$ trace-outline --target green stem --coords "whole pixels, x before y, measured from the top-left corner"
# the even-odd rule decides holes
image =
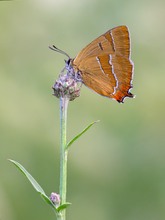
[[[67,182],[67,158],[68,152],[66,148],[66,143],[67,145],[66,139],[67,121],[67,111],[69,100],[69,99],[65,97],[61,97],[60,100],[60,133],[61,137],[60,150],[60,186],[59,190],[60,192],[60,196],[61,204],[65,204],[66,202]],[[66,220],[66,209],[63,209],[61,212],[59,217],[58,220]]]

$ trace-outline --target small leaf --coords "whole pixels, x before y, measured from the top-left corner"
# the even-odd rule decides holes
[[[96,121],[95,121],[90,124],[81,132],[77,135],[67,144],[66,149],[68,149],[79,137],[83,134],[92,126],[96,123],[100,121],[98,120]]]
[[[13,160],[9,159],[9,161],[13,163],[27,178],[30,182],[34,188],[41,196],[44,200],[46,202],[50,205],[55,209],[56,209],[56,208],[48,196],[47,196],[42,188],[37,182],[25,168],[19,163]]]
[[[65,209],[72,204],[68,202],[66,203],[65,203],[57,207],[57,211],[59,212],[64,209]]]

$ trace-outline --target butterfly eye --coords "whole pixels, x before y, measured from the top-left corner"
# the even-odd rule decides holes
[[[80,71],[77,71],[75,74],[75,78],[77,81],[78,82],[82,82],[82,76]]]

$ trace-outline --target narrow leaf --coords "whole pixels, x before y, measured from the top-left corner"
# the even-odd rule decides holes
[[[83,134],[92,126],[96,123],[100,121],[98,120],[99,121],[95,121],[90,124],[81,132],[77,135],[67,144],[66,149],[68,149],[79,137]]]
[[[10,161],[24,174],[28,179],[37,192],[39,192],[43,194],[45,194],[44,190],[42,188],[37,182],[25,168],[19,163],[15,161],[10,159],[9,161]]]
[[[46,202],[50,205],[55,209],[56,209],[56,208],[50,199],[45,193],[41,186],[38,183],[25,168],[19,163],[13,160],[9,159],[9,161],[13,163],[26,177],[30,182],[34,188],[41,196],[44,200]]]

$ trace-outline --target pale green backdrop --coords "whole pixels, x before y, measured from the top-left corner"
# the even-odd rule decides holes
[[[14,166],[7,161],[8,158],[15,159],[24,165],[40,183],[48,194],[54,191],[58,191],[59,177],[59,101],[51,95],[52,91],[51,87],[64,65],[65,57],[48,49],[49,45],[54,44],[68,53],[72,58],[87,44],[92,40],[113,27],[124,24],[128,26],[131,33],[132,53],[132,58],[135,64],[134,85],[132,93],[136,94],[136,99],[126,99],[124,105],[100,96],[83,86],[80,98],[70,103],[68,118],[68,140],[80,131],[88,124],[95,120],[101,120],[93,128],[74,144],[69,153],[68,188],[67,201],[73,203],[67,212],[67,220],[86,220],[91,219],[100,220],[165,220],[165,214],[165,65],[165,15],[164,11],[165,1],[133,0],[68,0],[33,0],[26,1],[16,0],[14,1],[0,1],[0,220],[25,220],[34,219],[47,220],[55,219],[54,214],[50,207],[44,203],[25,178]]]

